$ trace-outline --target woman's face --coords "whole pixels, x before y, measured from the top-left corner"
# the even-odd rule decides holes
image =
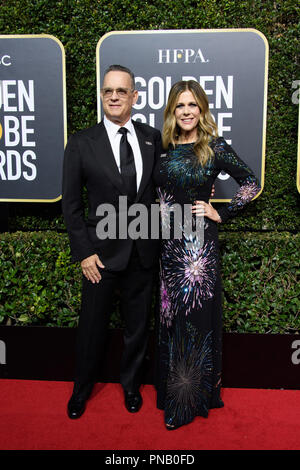
[[[179,95],[175,110],[175,116],[177,124],[182,130],[186,132],[190,132],[197,128],[199,122],[200,116],[200,110],[191,91],[187,90],[188,91],[183,92]]]

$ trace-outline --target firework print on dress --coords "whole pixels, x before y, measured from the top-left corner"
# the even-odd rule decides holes
[[[210,409],[224,406],[221,397],[222,328],[221,283],[217,224],[206,217],[202,218],[201,238],[197,232],[185,231],[185,220],[178,221],[174,216],[174,207],[180,205],[184,214],[184,207],[191,207],[195,200],[209,201],[213,183],[222,170],[231,175],[241,186],[230,202],[218,210],[222,223],[234,216],[249,202],[253,199],[260,189],[258,181],[251,170],[238,156],[221,136],[211,141],[214,157],[204,168],[200,167],[193,151],[193,144],[177,145],[175,149],[168,149],[167,157],[161,158],[153,172],[161,205],[161,218],[162,228],[170,230],[170,237],[161,239],[160,275],[160,309],[158,335],[158,359],[156,375],[157,407],[164,410],[165,424],[176,427],[189,423],[197,416],[207,417]],[[174,237],[174,224],[180,225],[182,237]]]

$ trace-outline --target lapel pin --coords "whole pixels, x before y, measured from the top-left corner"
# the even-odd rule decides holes
[[[152,142],[146,141],[145,142],[147,145],[151,145],[152,147]]]

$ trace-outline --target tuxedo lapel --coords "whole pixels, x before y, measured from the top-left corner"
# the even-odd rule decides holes
[[[125,194],[125,187],[124,189],[122,178],[116,163],[111,146],[104,124],[100,122],[97,127],[97,131],[94,136],[89,138],[90,143],[97,162],[105,172],[110,180],[119,191],[121,194]]]
[[[152,174],[153,162],[154,150],[155,152],[153,140],[147,135],[145,135],[135,123],[133,120],[133,122],[140,148],[143,164],[143,171],[141,180],[139,188],[137,194],[136,201],[138,201],[142,194],[143,194],[144,190],[150,179]]]
[[[123,196],[126,194],[121,175],[117,166],[106,130],[102,120],[96,127],[96,130],[94,134],[88,138],[96,161],[99,164],[110,180]],[[142,176],[136,199],[138,201],[147,185],[152,173],[154,154],[155,150],[153,141],[149,135],[144,133],[134,121],[133,122],[140,148],[143,164],[143,169]]]

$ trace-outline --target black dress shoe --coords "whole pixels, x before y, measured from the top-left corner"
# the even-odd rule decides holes
[[[89,382],[85,383],[75,382],[74,384],[73,393],[68,403],[67,409],[69,418],[72,419],[76,419],[80,417],[84,413],[87,400],[91,394],[94,384],[93,382]]]
[[[80,418],[83,413],[84,413],[85,409],[86,400],[79,398],[75,395],[72,395],[72,396],[68,403],[67,409],[69,418],[72,419],[76,419]]]
[[[139,391],[137,392],[130,392],[124,391],[125,399],[125,405],[128,411],[132,413],[138,412],[140,409],[143,403],[141,395]]]

